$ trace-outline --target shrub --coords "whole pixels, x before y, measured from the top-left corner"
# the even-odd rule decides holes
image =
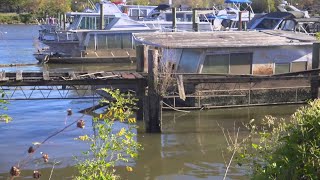
[[[21,22],[27,24],[27,23],[31,23],[33,19],[32,20],[33,16],[32,14],[27,13],[25,14],[19,14],[19,18]]]
[[[243,140],[241,146],[238,146],[237,153],[237,160],[239,165],[246,164],[251,168],[252,179],[318,179],[320,175],[320,100],[316,100],[308,103],[308,105],[297,110],[288,122],[283,119],[279,119],[269,116],[264,119],[261,125],[256,125],[253,120],[246,126],[250,131],[249,136]]]

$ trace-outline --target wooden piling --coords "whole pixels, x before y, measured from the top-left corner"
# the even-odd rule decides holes
[[[145,46],[143,45],[137,45],[136,48],[136,71],[139,72],[143,72],[144,70],[144,58],[145,60],[144,54],[144,50]]]
[[[238,30],[241,31],[242,31],[242,13],[243,12],[239,11],[238,16],[239,17],[238,20]]]
[[[101,1],[100,6],[100,30],[103,30],[105,25],[104,20],[104,15],[103,4]]]
[[[156,133],[161,132],[160,121],[161,123],[160,117],[161,119],[161,104],[160,106],[161,98],[159,94],[158,94],[156,89],[158,73],[158,51],[156,50],[149,50],[148,53],[148,95],[144,103],[144,120],[146,131],[146,132],[151,133]]]
[[[136,113],[136,117],[137,121],[141,121],[145,118],[143,117],[144,115],[144,110],[143,106],[145,97],[145,84],[141,80],[137,82],[136,93],[137,91],[136,95],[138,99],[137,105],[138,109]]]
[[[198,10],[194,9],[192,11],[192,17],[193,27],[193,31],[198,32],[199,30],[199,18],[197,16],[197,11]]]
[[[176,9],[174,6],[172,9],[172,18],[173,16],[172,23],[172,32],[176,32],[176,27],[177,29],[176,23],[177,19],[176,18]]]
[[[311,97],[312,99],[316,99],[318,98],[319,88],[319,79],[318,81],[319,72],[314,72],[312,73],[311,84]],[[320,47],[320,43],[313,43],[312,63],[312,69],[318,69],[319,67],[319,57],[320,59],[319,53]]]

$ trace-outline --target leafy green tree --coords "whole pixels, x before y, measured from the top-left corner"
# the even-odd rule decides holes
[[[123,94],[118,90],[113,91],[109,89],[102,89],[113,97],[116,100],[112,102],[105,100],[101,101],[110,105],[105,113],[94,119],[94,127],[97,133],[97,136],[91,136],[85,135],[78,138],[80,140],[91,142],[90,150],[84,153],[85,159],[81,161],[80,158],[77,167],[80,174],[75,178],[78,180],[108,180],[119,179],[119,176],[116,175],[114,167],[121,162],[127,164],[132,158],[136,158],[138,155],[138,150],[141,149],[141,145],[135,139],[136,135],[133,130],[136,129],[135,120],[133,117],[133,109],[136,103],[136,99],[133,98],[131,94]],[[116,120],[128,123],[127,126],[117,131],[113,130],[115,129],[114,124]],[[133,171],[132,167],[126,165],[126,171]]]
[[[259,13],[263,12],[267,13],[265,12],[272,12],[276,11],[276,4],[275,0],[252,0],[252,7],[254,11],[255,12]]]

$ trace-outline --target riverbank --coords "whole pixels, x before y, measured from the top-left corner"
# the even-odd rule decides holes
[[[19,14],[15,13],[0,13],[0,24],[37,24],[36,18],[31,14],[29,13],[23,13]]]

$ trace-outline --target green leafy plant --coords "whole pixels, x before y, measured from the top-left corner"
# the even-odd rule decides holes
[[[90,149],[86,152],[83,153],[85,158],[81,160],[78,158],[79,162],[76,167],[78,168],[79,174],[75,179],[80,180],[95,180],[99,179],[103,180],[107,179],[110,180],[121,178],[115,174],[115,166],[121,163],[126,164],[127,171],[131,171],[134,169],[127,165],[131,159],[138,157],[138,150],[141,149],[141,145],[135,140],[136,134],[133,132],[136,127],[135,122],[137,121],[133,117],[133,110],[135,107],[137,101],[130,93],[126,94],[122,94],[119,90],[102,89],[110,95],[115,101],[102,100],[102,103],[108,103],[109,105],[106,112],[93,119],[95,129],[97,134],[92,136],[85,135],[77,138],[79,140],[90,142]],[[114,126],[116,119],[127,124],[122,128],[120,130],[116,131]]]
[[[7,106],[8,103],[5,99],[4,101],[5,93],[2,91],[0,91],[0,97],[1,95],[0,102],[0,109],[2,112],[0,114],[0,121],[4,121],[4,122],[8,123],[13,119],[10,116],[3,112],[6,111],[8,109]]]
[[[320,100],[316,100],[308,103],[308,105],[297,110],[288,121],[269,116],[266,117],[261,124],[257,125],[253,119],[246,126],[250,131],[249,136],[241,141],[237,149],[237,158],[238,165],[249,165],[252,179],[318,179],[320,175]]]

